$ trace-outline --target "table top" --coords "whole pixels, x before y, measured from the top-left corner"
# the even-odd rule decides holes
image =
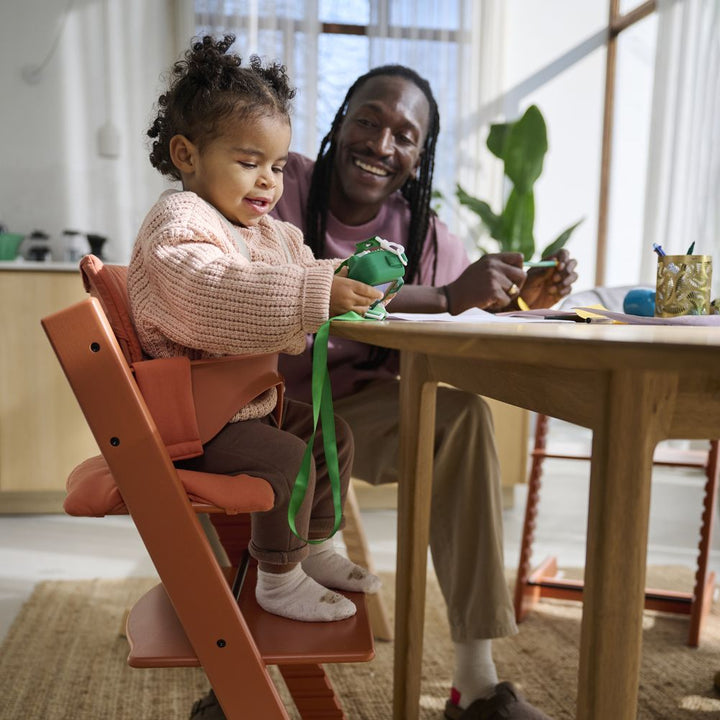
[[[593,452],[588,513],[588,541],[578,687],[578,718],[635,718],[641,653],[642,615],[652,452],[657,441],[667,438],[704,438],[720,436],[720,327],[552,322],[459,322],[390,320],[381,322],[332,322],[331,335],[401,350],[400,468],[394,718],[417,718],[421,671],[420,654],[424,613],[424,583],[431,497],[434,421],[432,385],[442,382],[593,429]]]
[[[387,320],[375,322],[353,322],[333,321],[331,328],[332,335],[400,350],[414,351],[434,355],[517,362],[528,365],[576,368],[611,369],[624,367],[663,370],[701,371],[720,374],[720,328],[659,325],[594,324],[565,322],[497,323]]]

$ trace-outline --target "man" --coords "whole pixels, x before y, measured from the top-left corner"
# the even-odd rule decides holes
[[[354,252],[355,243],[376,235],[405,246],[408,263],[404,286],[392,303],[392,311],[459,313],[474,306],[493,311],[516,305],[519,295],[532,307],[548,307],[569,293],[575,278],[575,261],[563,250],[554,269],[525,273],[519,253],[487,255],[471,265],[463,245],[432,212],[430,205],[435,146],[439,129],[439,111],[428,82],[404,66],[386,66],[369,71],[350,87],[314,162],[292,153],[284,170],[285,193],[273,214],[301,227],[316,257],[346,257]],[[456,659],[452,689],[444,713],[448,720],[506,719],[549,720],[523,699],[510,683],[499,683],[491,652],[491,639],[517,633],[504,571],[500,473],[495,449],[491,413],[481,397],[451,388],[439,387],[437,396],[435,452],[430,537],[434,567],[446,601]],[[398,400],[397,360],[393,352],[331,337],[328,355],[336,412],[350,424],[357,444],[353,475],[375,484],[397,480]],[[311,348],[304,355],[280,358],[289,396],[310,400]]]

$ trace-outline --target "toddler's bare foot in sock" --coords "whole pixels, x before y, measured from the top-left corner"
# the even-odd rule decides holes
[[[307,575],[301,566],[297,565],[293,570],[285,573],[270,573],[259,570],[256,588],[256,599],[262,608],[271,613],[292,619],[311,622],[343,620],[356,614],[357,609],[353,602],[342,595],[324,587]]]
[[[322,543],[310,546],[310,553],[302,562],[302,566],[306,574],[324,586],[352,592],[364,592],[370,594],[377,593],[381,586],[380,578],[335,552],[333,540],[328,540]]]

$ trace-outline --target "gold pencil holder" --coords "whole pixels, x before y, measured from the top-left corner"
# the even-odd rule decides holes
[[[704,255],[666,255],[658,258],[655,306],[655,317],[673,317],[685,315],[705,315],[711,312],[712,257]]]

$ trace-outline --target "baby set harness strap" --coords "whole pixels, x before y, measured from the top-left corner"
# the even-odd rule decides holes
[[[327,352],[330,324],[334,319],[353,322],[365,321],[364,317],[352,311],[329,319],[321,325],[316,334],[313,350],[312,385],[313,430],[306,448],[291,496],[288,508],[288,522],[293,534],[309,543],[316,544],[323,542],[333,536],[337,531],[342,519],[342,503],[332,395],[329,374],[327,367]],[[332,493],[334,510],[334,525],[330,534],[324,538],[311,540],[303,537],[298,533],[295,522],[296,515],[305,498],[312,460],[312,453],[319,419],[322,424],[323,446]]]

